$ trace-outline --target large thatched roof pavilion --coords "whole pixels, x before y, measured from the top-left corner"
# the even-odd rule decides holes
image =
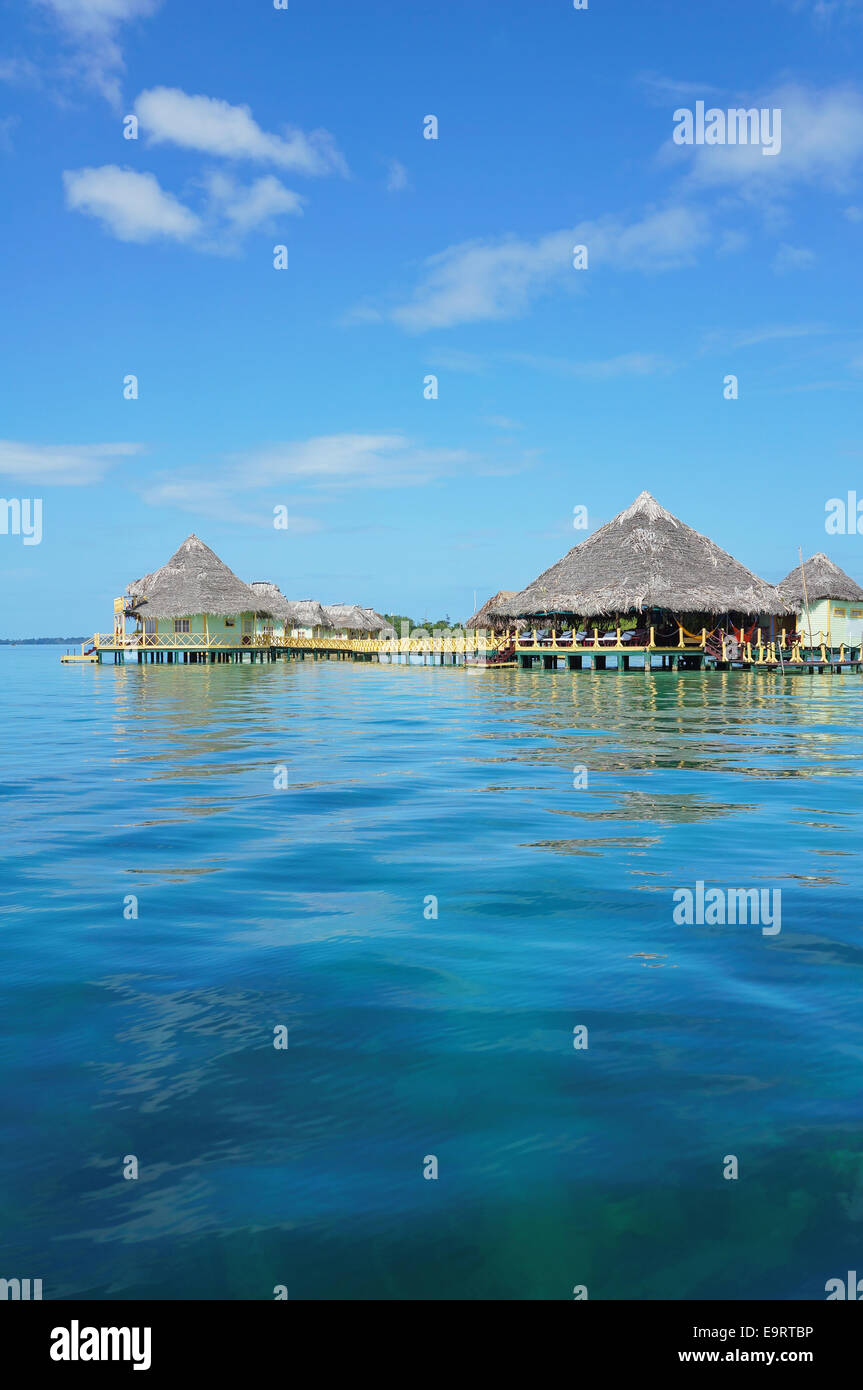
[[[149,619],[176,619],[205,614],[221,617],[229,617],[246,613],[268,616],[270,611],[267,603],[228,568],[210,548],[193,533],[182,544],[170,559],[157,570],[131,583],[127,589],[132,610],[142,612]]]
[[[690,528],[660,505],[648,492],[642,492],[632,505],[578,545],[502,606],[513,617],[622,615],[650,610],[676,614],[783,614],[789,609],[774,587],[769,585],[706,537]]]

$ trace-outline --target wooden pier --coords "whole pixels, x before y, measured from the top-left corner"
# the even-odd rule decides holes
[[[65,653],[60,660],[68,664],[123,664],[131,660],[140,665],[254,663],[288,660],[398,661],[420,656],[428,664],[467,664],[488,669],[519,669],[527,671],[633,671],[764,670],[789,674],[861,672],[861,648],[831,647],[824,641],[810,645],[783,632],[771,640],[754,633],[752,639],[739,642],[704,631],[699,636],[678,625],[677,641],[669,641],[667,633],[658,641],[654,630],[630,635],[624,630],[574,635],[536,630],[494,634],[480,630],[421,637],[385,638],[296,637],[272,632],[213,638],[200,634],[97,633],[76,653]]]

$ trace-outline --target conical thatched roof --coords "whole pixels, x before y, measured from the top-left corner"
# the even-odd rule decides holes
[[[826,599],[853,601],[863,600],[863,588],[823,553],[818,552],[805,562],[806,593],[811,603]],[[804,585],[799,564],[789,574],[776,588],[785,600],[795,606],[804,602]]]
[[[292,607],[275,584],[265,581],[254,581],[249,586],[258,597],[261,602],[265,603],[271,615],[277,619],[286,620],[291,620],[293,613]]]
[[[335,629],[344,628],[351,630],[369,632],[378,630],[377,626],[363,609],[356,605],[340,604],[324,606],[327,626]]]
[[[492,596],[465,624],[466,629],[491,629],[501,626],[516,626],[520,628],[526,625],[522,623],[514,624],[507,614],[503,605],[516,597],[516,591],[501,590]]]
[[[294,627],[323,628],[330,626],[323,608],[319,601],[309,599],[296,601],[287,600],[290,611],[289,620]]]
[[[673,613],[786,613],[786,605],[776,590],[709,540],[673,516],[648,493],[643,491],[633,504],[571,551],[504,606],[511,615],[571,614],[581,616],[621,614],[651,608],[664,609]]]
[[[229,616],[247,612],[269,615],[269,607],[219,559],[217,555],[193,533],[183,543],[164,566],[127,586],[127,593],[132,596],[133,604],[149,617],[162,618],[184,617],[197,614]]]

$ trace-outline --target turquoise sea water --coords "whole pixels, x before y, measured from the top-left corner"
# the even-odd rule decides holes
[[[2,997],[0,1276],[42,1278],[45,1298],[265,1298],[285,1284],[292,1298],[568,1299],[583,1284],[592,1298],[824,1298],[825,1281],[863,1267],[861,740],[863,682],[859,678],[492,672],[304,662],[258,667],[62,668],[58,648],[2,650],[4,871],[0,888],[0,990]],[[700,879],[709,886],[781,889],[782,932],[766,938],[757,927],[675,926],[671,893]],[[722,1178],[725,1156],[738,1156],[739,1179]],[[141,1176],[123,1180],[125,1156],[137,1156]],[[587,1025],[589,1048],[573,1049],[575,1026]],[[272,1047],[277,1025],[289,1027],[287,1051]],[[438,1158],[438,1180],[422,1177],[427,1155]],[[123,917],[128,894],[138,898],[138,919]],[[587,769],[587,787],[575,790],[573,768]]]

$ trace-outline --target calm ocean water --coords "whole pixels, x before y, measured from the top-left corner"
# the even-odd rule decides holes
[[[303,662],[260,667],[62,668],[52,649],[0,649],[5,738],[0,936],[2,1011],[0,1276],[42,1278],[45,1297],[270,1299],[279,1284],[294,1298],[566,1299],[583,1283],[592,1298],[823,1298],[826,1279],[863,1267],[861,737],[863,682],[858,678],[488,672]],[[672,891],[695,884],[782,889],[782,930],[674,925]],[[138,1157],[138,1181],[123,1180],[124,1156]],[[723,1159],[738,1156],[739,1180],[723,1179]],[[588,1050],[573,1050],[575,1026],[588,1026]],[[289,1027],[289,1049],[273,1048],[276,1026]],[[439,1161],[437,1181],[422,1177],[427,1154]],[[587,788],[573,789],[573,767],[587,768]],[[138,898],[138,919],[123,917],[128,895]]]

